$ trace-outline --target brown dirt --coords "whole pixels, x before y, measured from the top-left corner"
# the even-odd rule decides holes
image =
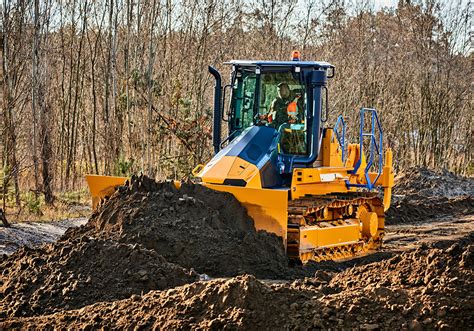
[[[425,168],[418,167],[409,169],[405,172],[398,175],[395,181],[394,193],[392,205],[386,215],[386,224],[414,223],[432,220],[449,215],[469,215],[474,214],[474,178],[457,176],[447,171],[436,172]]]
[[[153,290],[169,288],[195,281],[198,276],[194,270],[214,276],[231,276],[239,274],[253,274],[261,278],[277,278],[288,277],[291,273],[281,238],[263,231],[257,232],[245,210],[231,194],[213,191],[199,185],[183,184],[179,190],[171,183],[158,183],[145,177],[134,177],[128,185],[120,188],[90,219],[88,223],[78,228],[69,229],[56,244],[41,247],[35,250],[26,247],[0,261],[2,273],[0,280],[0,303],[2,310],[0,317],[31,316],[78,308],[97,302],[121,299]]]
[[[357,326],[363,329],[455,329],[472,329],[474,325],[472,310],[474,285],[474,249],[472,236],[453,246],[439,248],[425,247],[382,261],[350,269],[338,274],[319,271],[315,277],[297,280],[291,283],[262,282],[249,275],[228,279],[219,279],[206,282],[198,282],[165,291],[153,291],[145,295],[111,303],[100,303],[81,309],[36,318],[12,319],[4,323],[1,327],[64,327],[73,323],[75,327],[106,328],[142,327],[173,328],[236,329],[348,328]]]
[[[360,314],[364,316],[370,316],[368,323],[374,323],[392,328],[413,328],[413,329],[442,327],[472,329],[474,325],[474,316],[472,312],[474,287],[474,237],[472,234],[454,244],[446,245],[441,244],[434,247],[421,247],[414,251],[402,253],[384,261],[349,269],[335,276],[329,286],[340,292],[326,302],[332,302],[338,307],[346,307],[346,319],[355,322]]]
[[[23,248],[0,262],[2,272],[0,280],[0,317],[13,316],[31,316],[78,308],[100,301],[108,301],[126,298],[134,294],[141,294],[153,290],[170,288],[197,280],[197,275],[169,262],[155,252],[144,248],[139,245],[128,245],[107,240],[93,239],[85,236],[74,240],[47,245],[37,249]]]
[[[232,276],[248,273],[260,278],[283,278],[289,276],[288,262],[281,238],[263,231],[256,231],[252,219],[248,216],[245,208],[229,193],[213,191],[203,186],[184,183],[179,190],[171,183],[158,183],[145,177],[134,177],[128,185],[120,188],[108,202],[94,214],[86,226],[66,232],[66,237],[74,237],[86,234],[94,237],[111,239],[125,243],[138,243],[149,249],[155,250],[168,261],[215,277]]]
[[[443,196],[449,198],[464,196],[474,196],[474,178],[470,177],[465,177],[456,175],[446,170],[436,171],[422,167],[414,167],[408,169],[404,172],[397,174],[396,183],[394,190],[394,194],[409,195],[418,194],[427,197]]]
[[[391,329],[473,329],[474,255],[472,206],[461,212],[455,210],[450,217],[420,220],[411,209],[405,215],[409,221],[387,226],[386,248],[376,253],[338,262],[326,262],[296,269],[289,268],[280,240],[273,235],[256,231],[245,211],[231,195],[212,191],[200,186],[185,183],[179,190],[169,183],[156,183],[145,178],[136,178],[123,187],[80,228],[68,230],[58,243],[34,250],[25,248],[0,261],[0,267],[3,272],[0,278],[0,328],[115,328],[246,329],[326,329],[330,328]],[[395,191],[403,187],[409,192],[418,179],[426,183],[424,201],[429,201],[429,187],[448,192],[435,180],[429,184],[412,174]],[[193,270],[213,276],[230,278],[195,281],[198,276]],[[449,210],[452,200],[460,198],[453,193],[438,205]],[[304,277],[311,270],[318,270],[310,277]]]

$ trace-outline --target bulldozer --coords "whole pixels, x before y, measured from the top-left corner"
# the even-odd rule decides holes
[[[281,237],[290,260],[302,263],[346,258],[381,247],[384,234],[384,215],[390,204],[394,179],[391,148],[383,151],[383,133],[377,111],[371,108],[361,108],[359,112],[360,128],[358,132],[359,142],[346,143],[346,125],[343,117],[339,116],[332,127],[328,125],[329,105],[328,80],[335,76],[335,66],[324,61],[301,61],[299,52],[293,51],[290,61],[233,60],[225,64],[232,66],[229,84],[223,86],[221,74],[213,66],[208,69],[215,81],[213,115],[213,141],[214,156],[205,164],[198,164],[191,173],[197,182],[211,189],[232,193],[253,219],[256,229],[273,233]],[[88,175],[86,179],[92,196],[94,209],[128,179],[123,177]],[[225,140],[221,131],[224,123],[227,127]]]

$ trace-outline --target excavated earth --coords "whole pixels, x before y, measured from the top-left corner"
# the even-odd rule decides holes
[[[474,327],[472,308],[474,304],[474,249],[472,236],[462,241],[445,248],[427,247],[405,253],[387,260],[349,269],[336,275],[319,270],[315,276],[286,283],[270,283],[257,280],[254,276],[246,275],[228,279],[218,279],[205,282],[201,281],[163,291],[152,291],[142,296],[136,295],[121,301],[97,303],[78,310],[71,310],[44,316],[28,318],[11,318],[2,323],[2,327],[9,328],[51,327],[63,328],[69,325],[79,328],[170,328],[239,329],[350,328],[359,327],[363,329],[470,329]]]
[[[93,215],[87,224],[79,228],[66,232],[65,238],[73,238],[85,235],[97,238],[105,238],[123,243],[139,244],[160,254],[168,261],[213,277],[231,276],[249,273],[261,278],[286,278],[290,272],[286,255],[281,237],[262,231],[256,232],[252,219],[248,216],[245,208],[229,193],[215,191],[199,185],[184,182],[178,190],[172,182],[157,183],[147,177],[135,178],[129,184],[120,188],[108,202]]]
[[[377,253],[340,262],[329,262],[303,267],[289,267],[281,240],[275,236],[255,229],[244,208],[229,194],[213,191],[199,185],[183,184],[178,190],[171,183],[157,183],[145,177],[134,177],[93,214],[87,224],[67,231],[59,241],[36,249],[22,248],[10,256],[0,257],[0,328],[101,328],[258,329],[334,329],[349,328],[372,329],[474,329],[474,283],[473,180],[446,173],[435,173],[418,167],[397,178],[394,205],[402,215],[388,214],[388,247]],[[419,242],[402,250],[404,232],[413,228],[430,237],[414,236]],[[427,212],[434,206],[439,209],[434,218]],[[466,200],[460,206],[450,208],[458,199]],[[442,232],[449,225],[455,234]],[[446,198],[444,203],[436,199],[440,196]],[[414,205],[426,210],[420,213]],[[435,229],[437,237],[430,235]]]
[[[415,223],[430,220],[435,220],[448,215],[472,215],[474,211],[474,178],[457,176],[447,171],[438,172],[425,168],[417,167],[408,169],[407,171],[398,175],[396,179],[396,184],[393,191],[393,199],[392,204],[386,215],[386,224]]]
[[[142,294],[151,290],[166,289],[192,282],[198,279],[197,274],[167,261],[153,250],[149,250],[139,245],[132,245],[120,243],[109,240],[95,239],[84,236],[80,238],[47,245],[37,249],[23,248],[0,263],[2,272],[0,301],[1,317],[14,316],[31,316],[78,308],[100,301],[109,301],[127,298],[134,294]]]

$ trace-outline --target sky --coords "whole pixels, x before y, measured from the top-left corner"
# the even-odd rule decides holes
[[[385,7],[394,8],[398,5],[398,0],[371,0],[374,6],[375,10],[379,10]],[[448,4],[452,2],[457,2],[458,0],[453,1],[451,0],[442,0],[439,2],[443,3]],[[470,1],[468,0],[462,0],[461,2],[465,5]],[[352,0],[352,2],[357,2],[357,0]],[[351,0],[348,1],[351,2]]]
[[[398,2],[397,0],[373,0],[375,9],[378,10],[382,9],[384,7],[396,7],[396,6]]]

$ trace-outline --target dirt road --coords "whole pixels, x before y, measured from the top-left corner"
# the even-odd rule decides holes
[[[462,238],[474,233],[474,214],[469,215],[462,215],[458,217],[447,217],[431,220],[416,224],[390,225],[387,226],[387,233],[384,239],[384,246],[383,251],[393,252],[398,251],[404,251],[411,250],[426,244],[447,242],[448,243],[455,242]]]
[[[14,223],[10,228],[0,227],[0,254],[10,254],[12,253],[22,246],[35,247],[45,243],[53,242],[60,238],[69,227],[76,227],[87,223],[87,218],[76,218],[57,221],[43,222],[26,222]]]

